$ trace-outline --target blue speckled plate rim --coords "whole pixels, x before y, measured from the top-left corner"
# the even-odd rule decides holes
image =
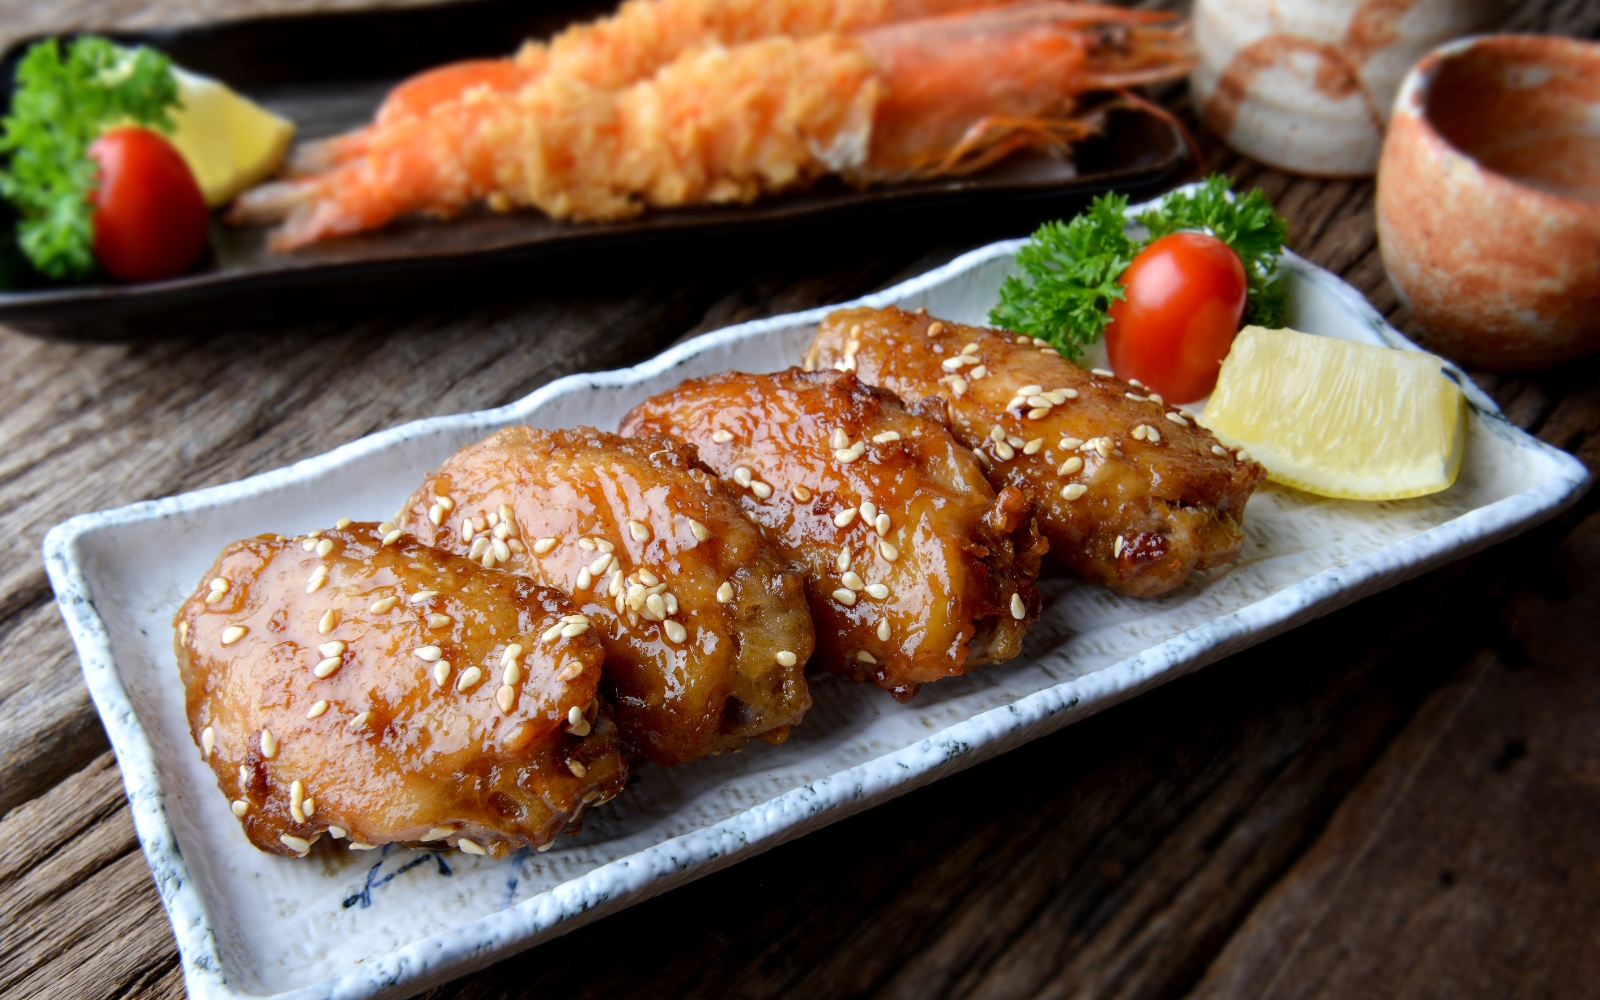
[[[278,1000],[338,1000],[408,995],[488,965],[525,948],[987,759],[1354,601],[1495,543],[1558,513],[1582,495],[1590,479],[1581,462],[1510,425],[1490,398],[1455,367],[1448,365],[1488,430],[1548,461],[1548,475],[1538,486],[1475,510],[1387,548],[1327,570],[1233,613],[1189,630],[1110,667],[1028,696],[954,725],[914,745],[793,790],[720,823],[649,847],[472,923],[406,945],[351,971],[274,997]],[[774,329],[818,321],[838,305],[746,323],[697,338],[630,369],[568,376],[502,408],[420,420],[366,437],[301,462],[230,484],[72,518],[49,531],[44,543],[45,564],[93,699],[117,756],[138,835],[175,932],[190,996],[203,1000],[261,996],[238,990],[228,982],[210,926],[166,814],[153,749],[116,672],[108,630],[92,604],[90,587],[77,554],[79,539],[126,525],[169,517],[311,478],[350,460],[431,433],[505,423],[567,393],[618,386],[669,370],[701,352]],[[1014,239],[975,250],[934,271],[845,305],[879,306],[909,300],[998,257],[1011,256],[1024,241]],[[1411,351],[1419,348],[1387,324],[1353,286],[1289,253],[1285,265],[1328,291],[1383,343]]]

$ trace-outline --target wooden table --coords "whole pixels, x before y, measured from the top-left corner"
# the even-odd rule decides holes
[[[1112,997],[1590,997],[1600,990],[1600,627],[1600,504],[1593,495],[1557,522],[1312,624],[1036,743],[434,991],[449,997]],[[886,236],[881,242],[802,252],[769,245],[663,272],[633,270],[574,285],[531,286],[510,305],[134,346],[78,348],[0,332],[0,512],[0,994],[7,998],[177,996],[184,988],[172,937],[134,835],[116,764],[91,706],[39,560],[43,532],[70,515],[233,480],[415,418],[501,405],[567,373],[630,365],[685,337],[749,318],[843,300],[918,272],[962,250]],[[1372,184],[1299,180],[1246,163],[1208,140],[1210,165],[1265,190],[1290,222],[1293,249],[1354,283],[1405,332],[1419,336],[1385,281],[1374,236]],[[1528,378],[1478,377],[1518,425],[1600,467],[1600,361],[1592,359]],[[197,20],[292,7],[281,0],[222,6],[205,0],[83,0],[71,5],[4,0],[0,41],[39,31]],[[1506,18],[1508,28],[1600,35],[1600,7],[1582,0],[1523,0]],[[1187,114],[1183,87],[1168,100]]]

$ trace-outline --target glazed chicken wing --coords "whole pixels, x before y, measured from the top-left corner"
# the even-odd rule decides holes
[[[863,381],[886,388],[911,401],[939,398],[947,405],[952,432],[964,444],[979,451],[994,487],[1018,486],[1033,500],[1052,553],[1073,572],[1118,592],[1141,597],[1157,596],[1182,584],[1192,571],[1232,561],[1243,543],[1243,509],[1265,470],[1222,447],[1212,435],[1155,396],[1105,373],[1084,371],[1053,350],[1010,332],[960,325],[892,308],[840,310],[822,321],[806,360],[806,367],[855,371]]]
[[[403,510],[401,528],[428,542],[568,592],[594,622],[605,648],[604,685],[615,706],[617,723],[630,748],[659,763],[680,763],[715,751],[740,749],[752,736],[780,743],[812,703],[802,670],[815,642],[799,575],[786,568],[714,477],[696,463],[693,449],[670,438],[627,439],[589,429],[552,432],[512,426],[462,450],[428,477]]]
[[[471,853],[501,856],[520,847],[545,848],[591,804],[618,794],[628,778],[621,743],[606,707],[595,699],[603,654],[597,633],[564,595],[361,523],[341,526],[300,540],[265,535],[230,544],[176,618],[176,649],[192,732],[252,843],[266,852],[303,856],[324,832],[358,850],[392,842],[450,845]]]
[[[803,373],[798,368],[772,375],[725,374],[691,381],[638,405],[622,422],[624,434],[671,433],[692,442],[787,559],[802,565],[824,666],[858,681],[869,680],[905,700],[922,684],[1015,656],[1041,604],[1032,582],[1044,546],[1034,531],[1030,507],[1017,489],[1005,489],[998,498],[971,453],[957,443],[939,421],[907,410],[892,394],[861,385],[852,375],[833,372]]]

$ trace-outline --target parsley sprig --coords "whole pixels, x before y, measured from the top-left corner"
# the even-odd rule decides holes
[[[82,279],[94,273],[92,208],[89,197],[96,184],[97,167],[88,155],[89,146],[110,126],[133,123],[170,134],[174,126],[169,113],[179,102],[176,78],[167,57],[147,48],[124,49],[101,37],[84,36],[71,41],[64,57],[57,41],[50,38],[32,45],[18,64],[10,112],[0,132],[0,154],[9,158],[0,174],[0,192],[18,212],[17,240],[24,255],[38,271],[54,279]]]
[[[1233,196],[1227,177],[1214,174],[1192,193],[1174,193],[1136,219],[1150,234],[1143,240],[1127,236],[1126,196],[1109,194],[1096,198],[1085,212],[1066,223],[1052,221],[1041,226],[1016,256],[1023,275],[1008,277],[1001,286],[999,303],[989,316],[991,324],[1048,341],[1069,358],[1075,358],[1106,328],[1112,303],[1126,297],[1118,280],[1144,245],[1170,233],[1188,230],[1205,231],[1226,243],[1239,255],[1248,279],[1245,323],[1280,328],[1286,316],[1286,291],[1277,268],[1288,226],[1258,189],[1242,197]]]

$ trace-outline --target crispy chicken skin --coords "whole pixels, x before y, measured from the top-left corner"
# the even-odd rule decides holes
[[[376,524],[340,522],[346,526],[299,540],[266,535],[230,544],[175,618],[177,655],[192,733],[251,842],[265,852],[303,856],[324,832],[358,850],[391,842],[452,846],[497,857],[522,847],[543,848],[578,820],[586,806],[618,794],[629,774],[619,737],[596,693],[604,653],[597,635],[561,593],[427,547],[402,534],[387,541]]]
[[[1192,572],[1232,561],[1241,549],[1243,509],[1265,470],[1222,447],[1211,434],[1153,396],[1115,377],[1082,370],[1052,350],[1010,332],[962,325],[893,308],[840,310],[820,324],[805,367],[848,370],[911,401],[942,399],[948,408],[951,430],[962,443],[979,451],[995,489],[1018,486],[1033,500],[1052,553],[1073,572],[1117,592],[1140,597],[1154,597],[1181,585]]]
[[[693,448],[670,438],[627,439],[585,428],[558,432],[512,426],[461,450],[430,476],[402,509],[403,528],[427,542],[518,573],[569,594],[594,622],[606,651],[603,686],[615,708],[617,723],[630,748],[658,763],[677,764],[714,752],[739,749],[753,736],[780,743],[812,704],[803,671],[815,642],[799,575],[786,567],[712,474],[697,463]]]
[[[906,700],[920,685],[1015,656],[1042,603],[1032,584],[1044,546],[1034,531],[1030,506],[1014,488],[997,497],[972,454],[953,439],[941,422],[908,410],[890,393],[865,387],[852,375],[834,372],[804,373],[797,368],[770,376],[730,373],[688,381],[637,406],[621,423],[624,434],[672,433],[691,442],[787,559],[803,567],[823,666],[858,681],[870,681]]]

